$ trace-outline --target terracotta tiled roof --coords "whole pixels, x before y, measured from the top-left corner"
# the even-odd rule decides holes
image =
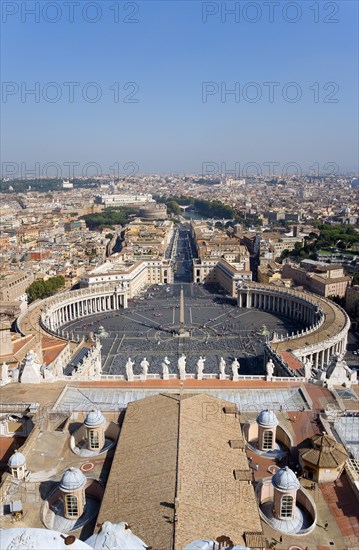
[[[14,341],[13,346],[13,353],[16,354],[20,352],[20,350],[34,337],[31,335],[29,335],[22,338]]]
[[[235,469],[250,473],[244,449],[232,449],[228,443],[231,439],[242,440],[239,421],[234,414],[225,414],[224,407],[230,404],[208,395],[184,395],[163,394],[130,403],[127,410],[98,518],[99,523],[106,520],[114,522],[128,521],[135,533],[154,549],[167,548],[181,549],[191,541],[202,538],[214,540],[225,533],[237,544],[244,545],[244,531],[249,528],[256,532],[261,531],[261,524],[252,484],[246,481],[236,480],[233,474]]]
[[[311,438],[312,448],[302,450],[301,455],[303,460],[321,468],[335,468],[344,464],[348,457],[344,447],[335,440],[326,434],[321,435],[317,434]]]
[[[295,356],[290,352],[286,351],[282,351],[281,354],[284,360],[287,364],[290,369],[294,370],[298,370],[303,368],[303,366]]]

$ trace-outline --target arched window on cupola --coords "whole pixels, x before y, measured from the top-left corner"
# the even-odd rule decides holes
[[[282,518],[291,518],[293,515],[293,510],[294,500],[292,496],[288,495],[284,495],[281,499],[280,516]]]

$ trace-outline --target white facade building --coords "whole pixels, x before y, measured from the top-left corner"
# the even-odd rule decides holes
[[[151,194],[139,193],[141,194],[130,195],[132,194],[110,194],[94,195],[94,202],[97,204],[102,204],[107,207],[111,206],[115,207],[122,206],[130,206],[141,205],[147,203],[153,203],[155,202]]]

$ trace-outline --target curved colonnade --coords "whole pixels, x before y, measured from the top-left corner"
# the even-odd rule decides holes
[[[283,352],[289,352],[302,363],[307,359],[311,360],[314,368],[322,368],[329,363],[330,358],[334,353],[344,354],[347,343],[347,336],[350,326],[350,319],[344,310],[332,302],[322,297],[304,292],[251,282],[244,285],[239,285],[237,291],[237,306],[247,309],[253,308],[292,318],[303,323],[303,329],[292,334],[280,337],[274,334],[268,345],[269,350],[273,352],[273,356],[283,357]],[[67,322],[94,314],[127,308],[129,291],[127,282],[97,285],[88,288],[64,292],[35,305],[40,314],[38,322],[43,330],[60,337],[59,328]],[[31,311],[31,305],[29,310],[20,316],[17,323],[19,330],[23,333],[28,332],[21,327],[26,325],[25,318]]]
[[[113,311],[128,307],[128,286],[126,282],[114,284],[116,285],[102,285],[66,292],[58,295],[46,301],[40,317],[40,324],[44,330],[55,332],[62,325],[73,320],[95,314],[109,311]]]
[[[280,355],[284,352],[291,352],[299,361],[303,362],[308,358],[315,368],[322,368],[329,363],[330,357],[336,353],[344,354],[346,349],[348,332],[350,327],[350,320],[344,309],[327,299],[310,293],[297,291],[292,289],[285,289],[269,285],[251,282],[244,285],[239,285],[237,289],[237,303],[239,307],[248,309],[253,308],[288,317],[301,321],[306,328],[290,335],[278,337],[275,333],[269,345],[275,355]]]

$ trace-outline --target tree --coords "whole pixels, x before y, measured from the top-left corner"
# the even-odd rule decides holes
[[[335,296],[329,296],[328,298],[335,303],[344,308],[345,306],[345,297],[341,297],[337,295]]]
[[[65,278],[62,276],[57,276],[47,279],[49,280],[39,279],[35,280],[26,290],[27,295],[29,303],[30,303],[38,299],[42,299],[50,296],[54,294],[58,290],[65,285]]]
[[[280,260],[282,261],[290,256],[290,252],[289,249],[284,249],[281,254],[280,256]]]
[[[181,213],[181,209],[178,203],[174,200],[169,200],[171,201],[166,201],[166,205],[169,213],[174,213],[172,214],[178,215]]]
[[[136,209],[129,207],[120,207],[118,208],[106,208],[103,212],[99,213],[85,215],[80,219],[84,219],[87,227],[91,230],[101,230],[104,228],[112,228],[116,225],[126,225],[130,218],[130,216],[136,212]]]

